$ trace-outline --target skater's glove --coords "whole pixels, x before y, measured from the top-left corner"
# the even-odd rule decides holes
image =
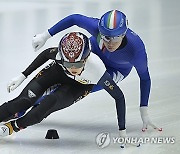
[[[140,107],[140,112],[143,123],[142,131],[145,132],[147,130],[148,126],[150,126],[155,129],[159,131],[162,131],[162,128],[159,128],[152,123],[148,115],[148,107],[146,106],[142,106],[144,107]]]
[[[121,140],[119,141],[121,141],[120,146],[122,148],[126,148],[124,147],[131,146],[138,147],[141,145],[139,143],[131,142],[126,142],[130,139],[127,138],[129,138],[126,133],[126,129],[124,130],[119,130],[119,136]]]
[[[20,76],[19,74],[19,76],[14,78],[9,82],[7,86],[7,90],[9,93],[18,87],[26,78],[22,73]]]
[[[35,35],[32,40],[32,45],[34,49],[34,51],[36,51],[40,49],[46,42],[50,37],[52,37],[48,31],[44,32],[45,33]]]

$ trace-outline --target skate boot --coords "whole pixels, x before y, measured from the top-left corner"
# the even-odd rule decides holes
[[[10,122],[8,123],[7,123],[3,125],[0,126],[0,137],[4,137],[12,134],[13,132],[13,128]]]

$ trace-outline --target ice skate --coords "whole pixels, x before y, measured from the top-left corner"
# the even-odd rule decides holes
[[[10,122],[5,124],[4,124],[0,126],[0,137],[4,137],[12,134],[13,132],[13,128]]]

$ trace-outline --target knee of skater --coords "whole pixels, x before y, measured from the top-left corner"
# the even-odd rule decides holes
[[[28,98],[24,97],[22,99],[21,97],[18,103],[18,106],[25,106],[23,107],[27,108],[31,107],[34,103],[33,101]]]

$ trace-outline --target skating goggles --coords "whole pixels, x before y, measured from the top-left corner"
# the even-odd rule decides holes
[[[84,67],[85,63],[84,61],[74,62],[70,62],[72,63],[64,61],[63,64],[64,67],[69,68],[76,67],[74,68],[79,68]]]
[[[113,42],[120,42],[118,41],[123,40],[121,39],[125,36],[126,32],[118,36],[113,37],[102,35],[104,34],[101,34],[101,38],[105,41],[108,42],[112,41]]]

